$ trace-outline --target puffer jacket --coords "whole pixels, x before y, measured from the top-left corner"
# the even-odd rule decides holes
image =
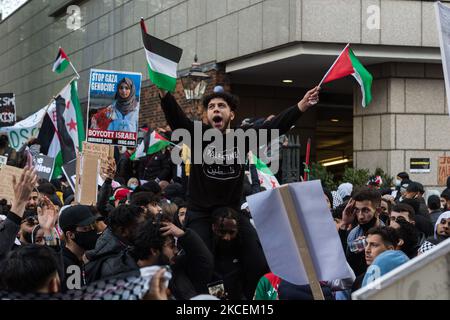
[[[85,265],[86,277],[86,281],[88,284],[98,280],[110,277],[133,270],[137,269],[138,267],[135,261],[128,253],[128,246],[119,240],[112,232],[110,228],[107,228],[97,241],[96,246],[93,250],[87,251],[85,254],[89,262]]]

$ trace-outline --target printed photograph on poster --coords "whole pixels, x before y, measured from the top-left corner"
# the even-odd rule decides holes
[[[15,125],[14,124],[16,120],[16,114],[15,97],[14,93],[0,93],[0,127],[9,126]]]
[[[124,146],[135,147],[137,138],[139,114],[141,81],[142,75],[141,73],[95,69],[91,69],[90,76],[89,87],[87,125],[87,141],[93,143],[97,143]]]

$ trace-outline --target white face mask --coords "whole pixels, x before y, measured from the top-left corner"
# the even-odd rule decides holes
[[[395,186],[397,186],[397,187],[401,185],[401,180],[396,179],[395,182]]]

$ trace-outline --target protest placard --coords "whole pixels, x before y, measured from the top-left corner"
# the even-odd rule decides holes
[[[14,199],[13,176],[17,177],[15,178],[18,182],[23,171],[23,169],[7,165],[0,166],[0,194],[2,199],[6,199],[10,205]]]
[[[34,157],[33,161],[33,165],[39,177],[47,180],[50,181],[52,176],[54,165],[54,158],[49,157],[45,155],[38,155]]]
[[[138,122],[140,102],[140,92],[142,75],[138,73],[95,69],[91,68],[89,86],[87,126],[87,142],[115,145],[119,145],[132,147],[136,146],[138,130]]]
[[[16,120],[16,116],[15,95],[12,93],[0,93],[0,127],[9,126],[15,125],[14,124]]]
[[[17,151],[21,149],[23,145],[27,143],[30,139],[38,137],[40,127],[44,116],[46,112],[47,106],[30,115],[30,116],[25,119],[17,123],[12,126],[4,127],[0,127],[0,132],[7,133],[10,146]]]
[[[438,174],[438,185],[445,186],[446,186],[447,182],[447,179],[450,175],[450,157],[439,157]]]
[[[77,165],[78,169],[77,174],[76,201],[81,204],[86,205],[95,205],[97,201],[97,177],[99,172],[100,166],[100,160],[95,156],[82,154],[79,158]]]
[[[248,204],[266,257],[270,268],[274,274],[291,283],[298,285],[310,284],[315,299],[323,299],[323,294],[320,287],[319,281],[327,281],[350,278],[351,274],[346,262],[345,256],[335,224],[324,198],[324,194],[319,180],[288,184],[275,189],[262,192],[247,197]]]
[[[72,190],[75,194],[76,187],[75,189],[76,179],[76,167],[77,159],[73,159],[75,160],[70,161],[62,166],[62,170],[67,180],[67,181],[72,189]]]
[[[83,144],[83,155],[87,155],[91,156],[96,157],[100,160],[100,169],[99,176],[100,174],[99,180],[106,180],[106,171],[108,164],[108,158],[114,158],[114,146],[105,144],[97,144],[91,143],[84,141]]]

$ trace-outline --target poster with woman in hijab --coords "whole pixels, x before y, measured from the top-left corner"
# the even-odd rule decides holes
[[[137,140],[141,82],[142,74],[138,73],[106,70],[95,69],[91,69],[89,85],[87,128],[87,141],[93,143],[97,143],[124,146],[135,147]]]

